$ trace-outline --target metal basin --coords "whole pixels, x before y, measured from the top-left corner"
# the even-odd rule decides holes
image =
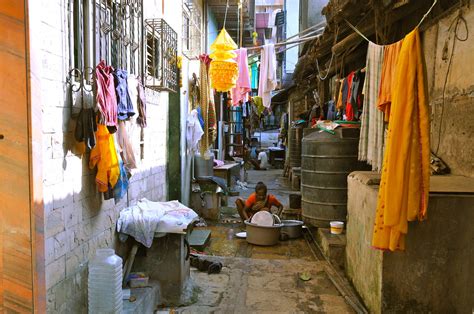
[[[282,236],[285,238],[293,239],[298,238],[302,236],[302,227],[304,223],[303,221],[295,220],[282,220],[281,222],[283,225],[281,232]]]
[[[264,246],[269,246],[277,244],[279,242],[281,231],[283,224],[276,224],[272,226],[262,226],[254,224],[248,221],[245,221],[246,226],[247,238],[247,242],[252,244]]]

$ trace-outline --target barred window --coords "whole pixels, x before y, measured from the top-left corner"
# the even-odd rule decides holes
[[[72,76],[74,82],[83,79],[90,84],[92,77],[90,69],[94,66],[93,53],[93,44],[92,40],[93,36],[92,30],[93,22],[93,0],[70,0],[68,3],[68,11],[69,41],[70,52],[69,63],[70,69],[77,69],[77,73]],[[80,70],[81,75],[78,74]]]
[[[131,74],[142,75],[142,39],[143,33],[142,4],[142,0],[94,0],[96,4],[95,14],[96,26],[96,61],[103,59],[109,64],[116,68],[126,70]]]
[[[195,57],[202,53],[201,49],[202,35],[202,22],[201,13],[194,0],[183,0],[182,8],[183,16],[182,39],[182,47],[183,53],[186,57],[191,58]]]
[[[146,44],[146,57],[145,86],[156,91],[162,91],[177,92],[179,88],[178,78],[177,57],[177,34],[164,19],[149,19],[145,20]]]
[[[92,78],[91,69],[101,60],[114,67],[126,70],[131,74],[142,75],[143,24],[142,13],[142,0],[68,0],[69,48],[70,53],[69,64],[70,69],[75,71],[74,77],[82,77],[85,81],[90,82]]]

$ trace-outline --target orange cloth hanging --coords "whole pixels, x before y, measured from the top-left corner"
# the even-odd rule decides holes
[[[392,93],[392,100],[386,151],[384,156],[384,160],[376,213],[372,244],[376,248],[393,250],[404,250],[405,246],[404,238],[408,230],[408,221],[421,220],[426,219],[428,202],[430,171],[429,117],[428,110],[426,81],[424,75],[424,62],[421,47],[421,43],[418,29],[415,29],[404,38],[397,61]]]
[[[89,168],[92,169],[97,166],[96,184],[97,184],[99,192],[107,192],[109,183],[113,189],[120,175],[118,160],[113,137],[108,131],[106,126],[99,124],[96,134],[97,142],[96,146],[91,150],[89,164]]]
[[[377,106],[380,111],[384,112],[384,121],[387,122],[389,121],[391,103],[392,101],[392,91],[396,73],[398,56],[402,45],[403,39],[391,45],[385,46],[384,51],[384,57],[381,76],[381,80],[379,90],[379,95],[378,99]]]
[[[343,105],[342,97],[342,93],[344,81],[345,80],[344,78],[340,80],[340,82],[338,96],[336,105],[336,109],[340,111],[342,111],[344,106]]]

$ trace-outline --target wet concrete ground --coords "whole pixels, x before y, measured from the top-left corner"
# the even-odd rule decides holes
[[[210,223],[202,229],[212,230],[210,244],[204,250],[202,258],[220,261],[223,265],[221,274],[210,274],[191,268],[191,278],[193,285],[193,303],[186,306],[171,309],[176,313],[354,313],[330,280],[326,262],[311,250],[310,244],[303,238],[280,242],[277,246],[265,247],[248,244],[245,239],[239,239],[232,235],[245,229],[238,216],[234,204],[236,197],[229,198],[228,207],[224,208],[221,220],[216,223]],[[292,192],[286,179],[281,176],[282,169],[274,170],[248,172],[248,190],[239,190],[240,196],[245,199],[252,193],[257,182],[262,181],[267,184],[268,192],[276,196],[287,207],[289,196]],[[300,278],[302,273],[310,275],[310,280],[304,281]]]

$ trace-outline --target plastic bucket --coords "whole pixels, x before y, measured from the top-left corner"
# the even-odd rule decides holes
[[[343,232],[344,226],[344,222],[340,221],[331,221],[330,224],[330,228],[331,234],[341,234]]]
[[[278,224],[271,226],[260,226],[252,223],[246,220],[245,222],[246,226],[247,238],[247,242],[251,244],[264,246],[268,246],[275,245],[279,242],[281,231],[283,224]]]

